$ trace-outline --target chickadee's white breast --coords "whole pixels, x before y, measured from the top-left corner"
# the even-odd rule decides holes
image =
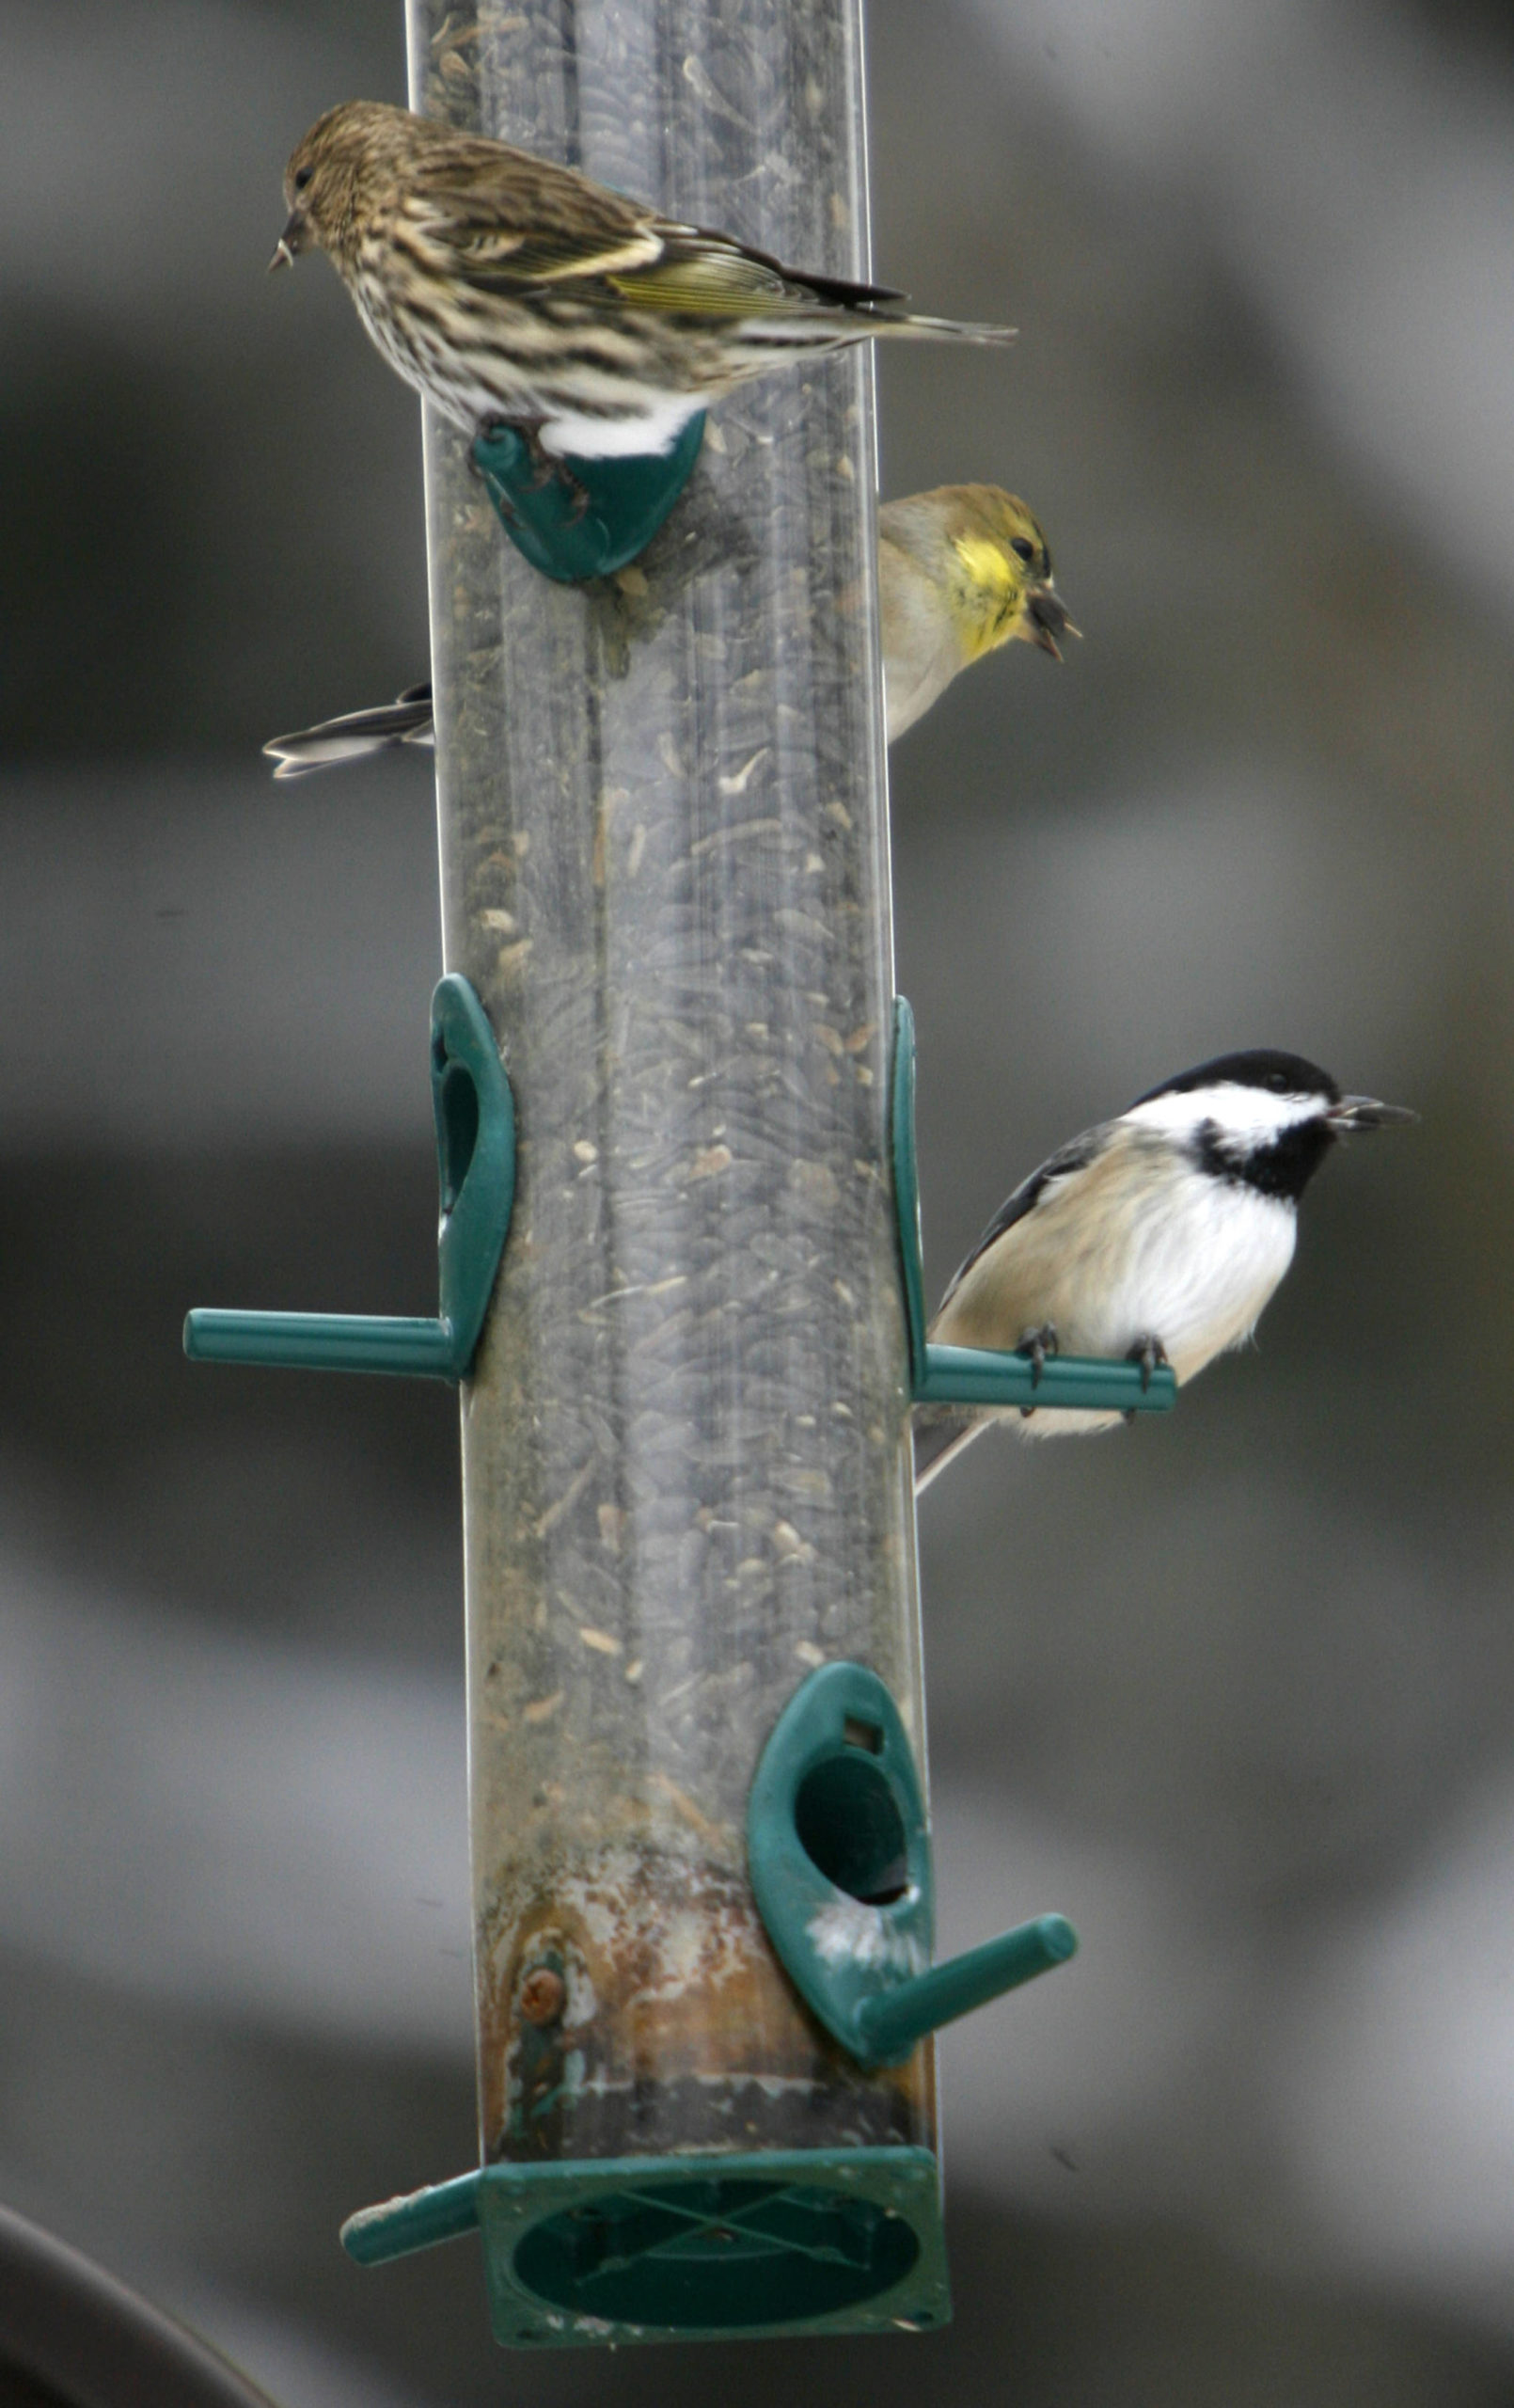
[[[946,1343],[1011,1348],[1046,1323],[1054,1325],[1062,1353],[1120,1357],[1150,1337],[1160,1340],[1181,1382],[1245,1338],[1289,1265],[1296,1242],[1296,1213],[1291,1204],[1208,1174],[1165,1140],[1118,1124],[1094,1161],[1049,1184],[1035,1204],[973,1261],[933,1324],[933,1334]],[[1077,1427],[1084,1417],[1037,1416],[1049,1429]],[[1105,1417],[1087,1417],[1086,1427],[1102,1426]]]
[[[1102,1322],[1106,1342],[1088,1351],[1122,1354],[1147,1335],[1160,1339],[1180,1382],[1191,1377],[1216,1355],[1244,1341],[1292,1261],[1298,1219],[1293,1204],[1178,1162],[1169,1171],[1164,1200],[1132,1214],[1128,1237],[1102,1299],[1090,1298],[1090,1323]]]

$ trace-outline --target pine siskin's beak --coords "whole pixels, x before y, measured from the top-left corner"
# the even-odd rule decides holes
[[[1060,661],[1063,656],[1056,638],[1067,634],[1078,636],[1081,633],[1071,621],[1065,606],[1048,581],[1028,587],[1025,598],[1025,613],[1033,631],[1029,640]]]
[[[304,247],[306,222],[304,212],[296,208],[291,214],[276,246],[275,252],[269,263],[268,273],[272,273],[283,266],[292,266],[300,250]]]
[[[1364,1096],[1346,1095],[1327,1115],[1328,1123],[1337,1134],[1416,1122],[1420,1116],[1411,1108],[1396,1106]]]

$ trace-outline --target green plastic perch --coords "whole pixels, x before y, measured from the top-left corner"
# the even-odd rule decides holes
[[[1047,1356],[1038,1374],[1028,1354],[954,1347],[929,1341],[923,1294],[919,1190],[915,1133],[915,1037],[912,1008],[903,996],[895,998],[891,1108],[891,1151],[909,1350],[911,1398],[916,1402],[1047,1410],[1072,1409],[1127,1412],[1166,1412],[1176,1402],[1176,1379],[1170,1368],[1159,1367],[1148,1373],[1139,1362],[1075,1356]]]

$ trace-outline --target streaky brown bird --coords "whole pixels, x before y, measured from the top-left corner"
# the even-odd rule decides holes
[[[288,218],[271,265],[281,266],[313,246],[324,249],[346,284],[371,340],[395,370],[465,430],[508,422],[548,455],[590,459],[666,452],[693,414],[740,383],[783,363],[879,336],[1002,343],[1013,330],[914,315],[892,289],[795,271],[731,236],[676,221],[570,168],[386,103],[355,100],[326,112],[294,150],[285,175]]]

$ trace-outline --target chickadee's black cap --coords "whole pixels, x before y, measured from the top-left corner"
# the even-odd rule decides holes
[[[1260,1049],[1219,1055],[1163,1082],[1135,1099],[1128,1110],[1169,1094],[1181,1094],[1224,1085],[1249,1087],[1274,1094],[1319,1095],[1333,1103],[1340,1101],[1342,1091],[1329,1073],[1302,1057],[1279,1050]]]

